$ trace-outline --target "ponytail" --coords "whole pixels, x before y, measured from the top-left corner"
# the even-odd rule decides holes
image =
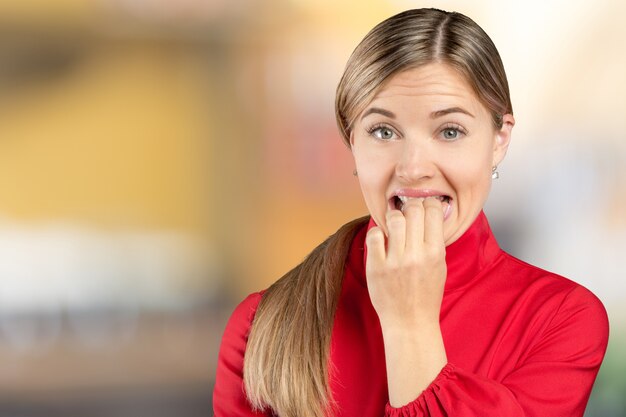
[[[332,396],[328,383],[330,345],[335,313],[340,295],[346,260],[353,240],[357,232],[367,223],[369,215],[355,220],[343,226],[312,251],[303,262],[287,273],[264,293],[255,315],[248,340],[244,360],[244,384],[248,398],[254,409],[261,411],[269,409],[279,417],[327,417],[332,406]]]

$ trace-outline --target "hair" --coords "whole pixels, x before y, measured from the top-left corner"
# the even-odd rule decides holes
[[[431,63],[441,63],[449,65],[460,73],[471,86],[478,99],[491,113],[494,126],[498,129],[502,127],[502,115],[513,114],[507,78],[499,53],[488,35],[470,17],[454,12],[447,12],[435,9],[415,9],[398,14],[382,22],[369,33],[356,48],[350,58],[337,89],[335,107],[338,126],[345,142],[350,147],[350,137],[354,121],[390,77],[400,72]]]
[[[256,313],[248,340],[244,361],[244,382],[248,398],[255,409],[263,410],[269,407],[280,417],[324,417],[331,401],[328,386],[328,369],[329,349],[333,322],[340,291],[346,258],[352,241],[358,230],[366,224],[370,217],[366,216],[346,224],[312,251],[303,262],[287,273],[264,293]]]
[[[367,216],[346,224],[311,252],[306,259],[267,289],[258,306],[248,339],[244,360],[244,386],[249,402],[256,411],[270,410],[279,417],[326,417],[333,414],[333,401],[329,385],[331,335],[349,248],[356,234],[367,222]],[[473,20],[461,14],[433,9],[418,9],[402,12],[380,23],[367,34],[351,55],[337,89],[335,106],[337,122],[344,141],[349,146],[353,123],[389,78],[397,73],[433,62],[444,63],[455,69],[469,82],[478,98],[491,112],[494,127],[502,128],[504,114],[512,113],[508,83],[498,51],[489,37]]]

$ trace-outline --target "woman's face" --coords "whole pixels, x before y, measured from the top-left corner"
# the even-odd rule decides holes
[[[512,115],[505,115],[502,129],[498,130],[494,128],[490,112],[480,102],[470,86],[460,74],[445,64],[433,63],[396,74],[386,82],[354,123],[350,140],[362,192],[369,211],[376,223],[388,234],[385,219],[386,211],[400,207],[407,198],[435,195],[442,196],[444,215],[444,237],[446,246],[455,241],[467,230],[482,208],[487,198],[491,184],[492,167],[500,163],[507,149],[514,120]]]

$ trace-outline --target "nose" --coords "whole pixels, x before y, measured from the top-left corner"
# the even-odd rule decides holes
[[[436,165],[432,157],[432,153],[429,151],[427,143],[423,143],[418,140],[407,139],[404,144],[401,154],[396,165],[396,176],[408,183],[413,183],[423,179],[431,178],[435,175],[436,169]]]

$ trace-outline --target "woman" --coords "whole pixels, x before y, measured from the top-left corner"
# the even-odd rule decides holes
[[[481,210],[508,146],[514,121],[506,76],[498,52],[489,37],[472,20],[460,14],[424,8],[398,14],[376,26],[357,47],[349,61],[337,90],[336,115],[343,138],[353,153],[361,189],[371,217],[350,222],[320,245],[300,264],[264,292],[252,294],[237,307],[226,327],[219,358],[214,400],[215,416],[453,416],[458,417],[481,416],[582,416],[608,341],[608,324],[604,307],[592,293],[574,282],[522,262],[501,251]]]

